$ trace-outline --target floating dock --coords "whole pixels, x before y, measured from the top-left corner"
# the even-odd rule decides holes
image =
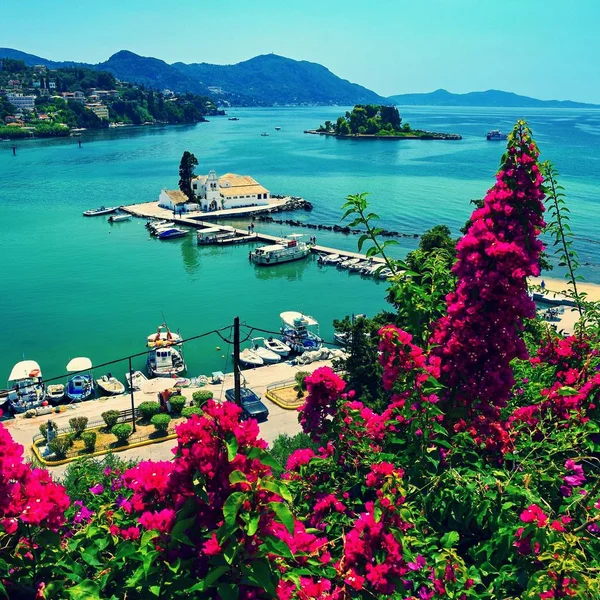
[[[173,216],[173,211],[157,207],[157,202],[152,203],[124,206],[119,209],[136,217],[168,220],[180,225],[191,227],[197,229],[218,228],[225,232],[235,231],[236,237],[230,240],[225,240],[219,245],[237,243],[243,243],[260,241],[272,244],[277,243],[282,237],[254,231],[251,235],[247,230],[226,226],[220,226],[213,223],[186,216]],[[343,257],[367,260],[367,256],[363,254],[319,245],[315,245],[310,248],[312,253],[328,255],[338,254]],[[371,262],[385,264],[384,259],[380,257],[372,257]]]

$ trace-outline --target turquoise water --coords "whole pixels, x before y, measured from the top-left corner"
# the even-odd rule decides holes
[[[303,134],[303,130],[335,118],[343,109],[333,108],[236,109],[237,122],[217,118],[195,126],[151,127],[85,134],[79,149],[76,139],[20,141],[14,158],[7,142],[0,143],[0,217],[4,227],[0,239],[2,292],[0,301],[3,329],[0,338],[0,378],[7,376],[13,364],[24,356],[39,361],[46,378],[61,374],[70,357],[85,355],[96,364],[143,350],[145,337],[166,317],[169,324],[187,337],[230,324],[235,316],[256,327],[277,329],[281,310],[301,310],[319,319],[324,337],[332,339],[331,319],[351,313],[372,314],[385,306],[385,284],[317,265],[315,260],[264,269],[248,265],[248,246],[197,249],[193,237],[163,243],[149,238],[141,220],[109,225],[104,218],[82,218],[81,210],[102,205],[126,204],[156,199],[161,188],[177,186],[179,160],[184,149],[194,152],[200,161],[198,171],[236,172],[252,175],[273,192],[301,196],[315,203],[312,213],[295,213],[281,216],[332,225],[339,222],[341,204],[347,194],[369,191],[373,209],[381,215],[385,228],[416,234],[437,223],[447,223],[456,233],[471,212],[470,199],[482,197],[491,184],[504,145],[485,141],[484,134],[493,127],[508,131],[516,118],[527,117],[544,155],[557,165],[568,193],[585,277],[600,282],[600,237],[598,230],[600,111],[418,108],[404,109],[403,116],[414,126],[463,134],[461,142],[373,142],[340,140]],[[215,335],[187,344],[185,353],[191,375],[231,369],[230,349]],[[316,231],[319,243],[354,250],[357,237]],[[283,225],[260,225],[259,229],[276,234],[292,231]],[[395,254],[402,254],[415,247],[416,241],[404,237]],[[125,370],[124,363],[110,369],[121,377]]]

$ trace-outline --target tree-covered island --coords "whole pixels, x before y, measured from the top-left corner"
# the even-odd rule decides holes
[[[331,121],[326,121],[315,130],[309,130],[305,133],[328,135],[345,138],[398,139],[428,139],[459,140],[463,138],[458,134],[433,132],[416,129],[412,129],[408,123],[402,123],[402,119],[397,108],[393,106],[375,105],[356,105],[352,111],[347,111],[344,116],[340,116],[335,123]]]

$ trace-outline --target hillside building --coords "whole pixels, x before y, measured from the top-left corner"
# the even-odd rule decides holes
[[[9,93],[5,96],[9,102],[18,109],[22,111],[30,111],[34,110],[35,106],[35,95],[24,95],[21,93]]]
[[[215,171],[211,170],[208,175],[195,177],[192,181],[192,189],[202,210],[211,211],[244,207],[269,205],[270,192],[250,176],[231,173],[218,177]]]

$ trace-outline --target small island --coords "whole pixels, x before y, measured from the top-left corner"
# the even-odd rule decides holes
[[[347,111],[345,116],[340,116],[335,123],[327,121],[314,130],[306,130],[305,133],[324,135],[342,138],[363,139],[389,139],[393,140],[404,139],[443,140],[461,140],[462,136],[458,134],[433,132],[413,128],[407,123],[402,124],[402,119],[397,108],[393,106],[377,105],[356,105],[352,111]]]

